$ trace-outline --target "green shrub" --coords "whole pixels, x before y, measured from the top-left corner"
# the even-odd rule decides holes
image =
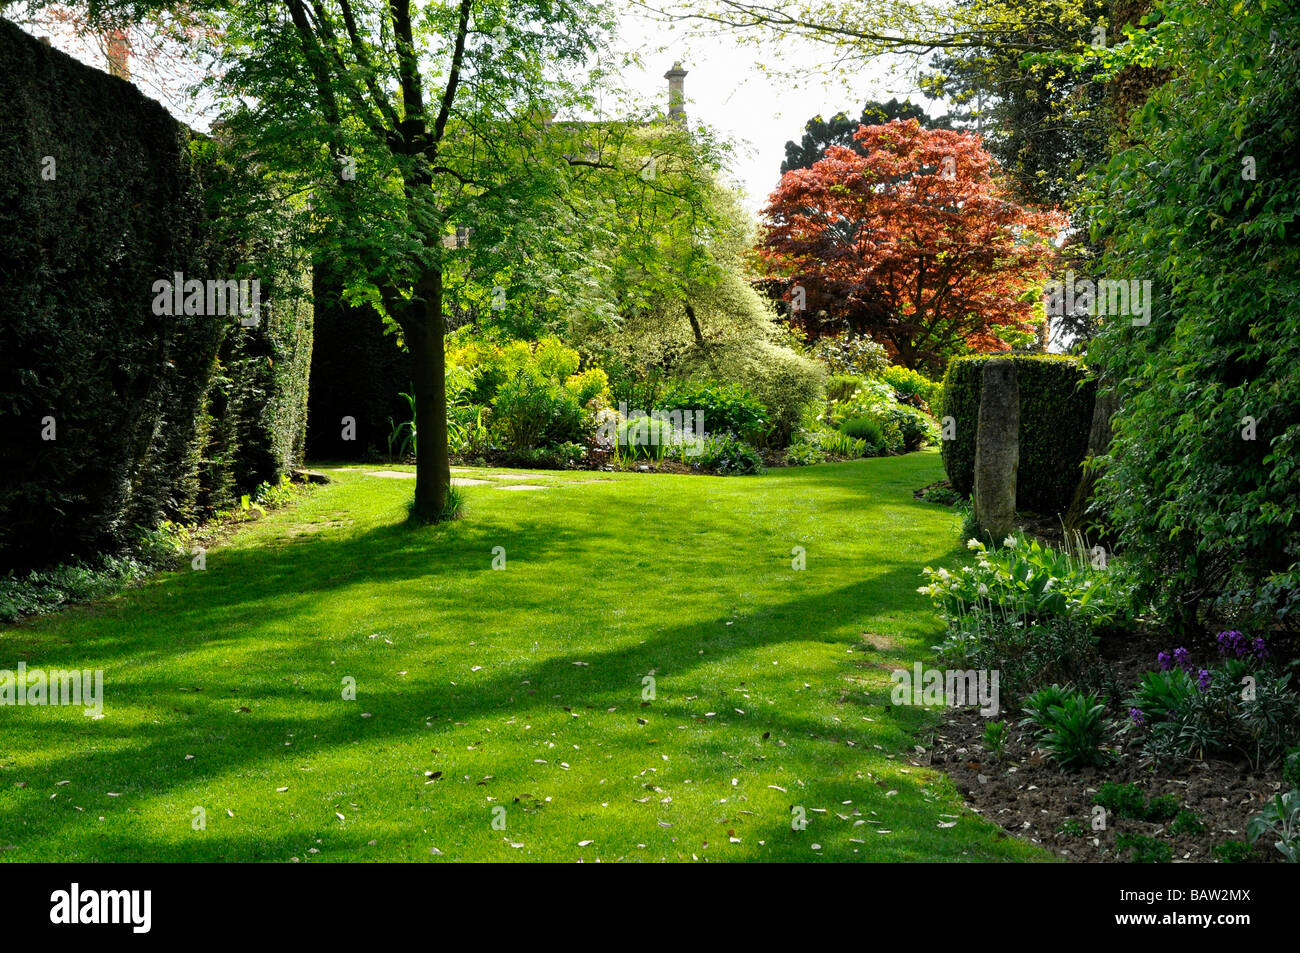
[[[1093,803],[1105,808],[1113,817],[1136,820],[1144,820],[1148,819],[1147,808],[1147,797],[1138,785],[1108,781],[1102,783],[1093,798]]]
[[[1098,767],[1110,762],[1109,753],[1102,747],[1106,732],[1105,706],[1096,696],[1054,686],[1051,690],[1041,691],[1026,701],[1025,710],[1029,713],[1023,724],[1030,728],[1038,743],[1062,770],[1071,771],[1087,767]]]
[[[880,373],[880,378],[893,387],[900,395],[919,399],[932,414],[937,415],[940,409],[943,390],[943,383],[933,381],[917,371],[902,366],[892,365]]]
[[[821,447],[805,441],[801,439],[791,444],[786,453],[786,461],[789,466],[807,466],[826,462],[827,454]]]
[[[1289,750],[1284,759],[1283,765],[1282,778],[1284,785],[1288,787],[1300,789],[1300,744]]]
[[[1169,830],[1171,834],[1199,835],[1205,832],[1205,825],[1193,812],[1185,810],[1179,810],[1169,825]]]
[[[883,448],[885,444],[884,429],[878,421],[867,417],[856,417],[845,421],[840,426],[840,432],[853,439],[863,440],[873,447]]]
[[[676,382],[668,386],[655,401],[655,409],[662,411],[702,412],[705,432],[711,434],[729,433],[742,439],[759,437],[766,428],[768,421],[766,406],[757,397],[739,385],[697,381],[693,382]]]
[[[902,451],[910,452],[939,441],[940,431],[935,421],[923,411],[907,405],[896,405],[886,409],[883,414],[883,430],[896,430]]]
[[[1179,81],[1162,84],[1133,116],[1131,145],[1098,171],[1089,203],[1096,236],[1108,249],[1098,268],[1108,279],[1149,281],[1153,306],[1149,322],[1105,321],[1088,358],[1115,386],[1119,408],[1098,498],[1149,598],[1162,616],[1179,628],[1198,625],[1197,611],[1222,594],[1266,623],[1282,618],[1294,629],[1300,609],[1300,524],[1293,503],[1300,498],[1300,374],[1300,230],[1296,223],[1300,186],[1293,135],[1300,67],[1291,39],[1300,33],[1300,7],[1293,3],[1222,5],[1172,0],[1162,8],[1163,21],[1177,25],[1176,62],[1160,57],[1152,66],[1175,65]],[[1272,173],[1246,177],[1244,161]]]
[[[617,444],[620,457],[630,460],[646,459],[661,460],[670,455],[677,449],[684,449],[682,433],[674,429],[668,420],[643,415],[620,421],[617,427]]]
[[[1230,840],[1214,846],[1211,851],[1221,863],[1244,863],[1250,860],[1254,852],[1253,844],[1247,841],[1237,840]]]
[[[579,405],[585,407],[593,398],[600,397],[607,402],[610,396],[609,380],[604,370],[594,367],[569,377],[565,382],[565,387],[573,394]]]
[[[1286,793],[1276,794],[1260,813],[1250,820],[1247,827],[1247,834],[1252,844],[1265,835],[1277,838],[1273,845],[1289,863],[1300,863],[1300,790],[1293,790]]]
[[[553,382],[565,382],[577,372],[580,362],[578,351],[566,346],[555,337],[546,337],[537,342],[533,351],[533,358],[540,372]]]
[[[1017,355],[1003,358],[1015,361],[1020,398],[1019,461],[1017,484],[1017,508],[1050,514],[1064,511],[1069,505],[1080,477],[1092,420],[1095,386],[1078,359],[1062,355]],[[983,364],[997,355],[978,355],[952,359],[943,383],[943,415],[954,418],[955,438],[942,441],[943,462],[953,488],[964,495],[972,492]]]
[[[705,437],[699,454],[686,458],[703,468],[724,475],[749,475],[763,472],[762,458],[755,449],[743,441],[729,434]]]
[[[865,334],[846,333],[833,337],[828,336],[819,338],[809,349],[810,355],[823,364],[835,375],[853,375],[864,378],[876,377],[889,366],[888,355],[884,347]]]
[[[1068,683],[1086,690],[1096,690],[1110,697],[1116,690],[1114,673],[1100,655],[1098,638],[1083,618],[1071,615],[1051,617],[1038,622],[1026,622],[995,611],[976,611],[951,623],[944,641],[934,648],[939,658],[953,668],[995,670],[1000,673],[999,689],[1007,707],[1014,710],[1019,699],[1054,682]]]
[[[767,412],[767,426],[761,442],[764,446],[778,448],[787,446],[800,426],[815,413],[824,398],[826,376],[824,370],[813,361],[784,347],[766,344],[753,351],[744,363],[744,376],[739,381],[762,402]]]
[[[826,389],[827,399],[832,402],[842,401],[851,397],[863,383],[863,378],[855,375],[837,374],[828,378]]]
[[[559,384],[524,370],[500,387],[493,401],[493,412],[489,426],[494,436],[501,440],[507,449],[518,451],[534,450],[543,446],[579,441],[582,437],[582,411],[574,395]]]
[[[0,415],[0,569],[23,569],[76,561],[94,565],[99,553],[124,551],[138,526],[152,527],[165,520],[191,521],[208,508],[223,506],[302,461],[312,321],[304,265],[291,240],[298,207],[290,199],[266,194],[266,179],[221,155],[217,144],[187,130],[138,89],[82,64],[0,19],[0,301]],[[172,281],[177,271],[187,280],[258,279],[262,303],[257,326],[242,326],[233,315],[155,314],[155,281]],[[232,193],[274,206],[274,214],[228,215],[225,200]],[[46,156],[97,156],[94,162],[59,161],[56,182],[32,178]],[[42,439],[48,417],[56,428],[53,439]]]
[[[1140,863],[1169,863],[1172,858],[1172,847],[1167,843],[1148,836],[1122,832],[1116,835],[1116,848],[1121,853],[1131,853],[1133,862]]]

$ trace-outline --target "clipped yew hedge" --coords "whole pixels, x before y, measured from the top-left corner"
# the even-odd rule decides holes
[[[162,519],[193,520],[207,507],[227,506],[262,480],[273,480],[302,458],[312,321],[304,281],[271,266],[266,242],[256,229],[241,229],[252,238],[232,243],[211,212],[210,182],[237,183],[241,164],[218,162],[206,144],[130,84],[77,62],[0,19],[0,271],[0,571],[35,567],[121,549]],[[251,276],[261,279],[261,324],[242,328],[236,316],[155,315],[153,283],[177,273],[199,281]]]
[[[952,359],[944,379],[942,414],[955,422],[955,438],[942,441],[942,457],[952,488],[963,494],[972,493],[983,363],[993,358],[1013,360],[1016,364],[1020,403],[1019,464],[1017,480],[1017,509],[1048,514],[1063,512],[1069,507],[1087,449],[1096,385],[1078,358],[1064,355],[979,355]]]

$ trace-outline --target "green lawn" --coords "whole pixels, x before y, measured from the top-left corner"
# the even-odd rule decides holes
[[[367,475],[363,468],[331,469],[335,482],[291,509],[274,512],[207,554],[207,569],[167,574],[108,602],[0,629],[0,667],[104,669],[105,716],[97,721],[72,708],[0,708],[0,858],[10,861],[61,860],[873,860],[1040,859],[1047,856],[965,811],[944,777],[907,761],[927,713],[888,706],[889,670],[925,656],[938,633],[936,618],[918,592],[920,566],[955,558],[961,547],[952,511],[913,500],[912,490],[941,477],[938,454],[932,452],[736,478],[575,473],[528,474],[533,492],[471,486],[466,520],[413,531],[402,524],[411,481]],[[807,570],[791,569],[794,546],[806,548]],[[792,831],[792,806],[806,811],[807,829]],[[356,701],[342,699],[344,677],[356,679]],[[643,704],[644,679],[653,673],[656,699]],[[497,546],[505,547],[505,569],[491,568]],[[192,829],[197,806],[206,812],[206,830]]]

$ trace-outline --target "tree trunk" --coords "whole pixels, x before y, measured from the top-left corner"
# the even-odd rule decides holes
[[[442,309],[442,274],[431,270],[417,284],[415,299],[410,305],[404,330],[412,361],[417,436],[415,497],[411,512],[412,519],[422,522],[435,522],[448,517],[447,504],[450,477],[446,410],[444,328]]]

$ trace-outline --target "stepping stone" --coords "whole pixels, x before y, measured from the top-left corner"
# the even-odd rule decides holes
[[[468,486],[487,485],[491,481],[478,479],[453,477],[450,481],[451,485],[456,486]]]
[[[499,485],[495,487],[499,489],[516,491],[521,490],[525,491],[534,490],[543,490],[549,488],[545,486],[524,484],[516,484],[512,485]]]
[[[378,471],[367,471],[366,475],[378,477],[397,479],[415,479],[416,474],[412,472],[404,472],[389,470],[382,470]]]
[[[520,473],[492,473],[494,474],[484,474],[491,479],[500,480],[520,480],[524,481],[538,479],[538,474]]]

